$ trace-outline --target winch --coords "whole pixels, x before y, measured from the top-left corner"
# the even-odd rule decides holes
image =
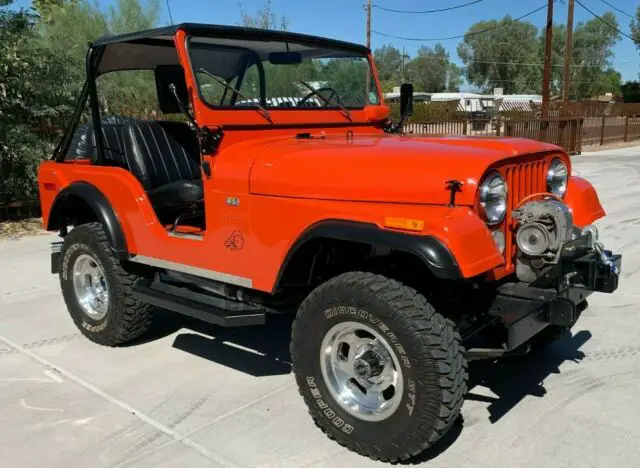
[[[528,202],[514,211],[512,217],[518,221],[518,227],[516,235],[516,241],[518,248],[516,271],[517,276],[520,281],[531,283],[536,280],[543,268],[549,264],[554,264],[558,262],[562,246],[567,241],[571,240],[573,228],[573,217],[565,204],[555,200],[545,200]]]
[[[588,250],[596,253],[600,262],[615,270],[616,266],[598,238],[598,232],[596,226],[588,226],[581,230],[573,226],[573,216],[565,204],[556,200],[531,201],[518,208],[512,214],[513,219],[518,220],[518,226],[516,234],[516,243],[518,247],[516,266],[516,274],[519,280],[528,283],[533,283],[547,266],[557,264],[560,259],[564,244],[578,237],[585,239]]]

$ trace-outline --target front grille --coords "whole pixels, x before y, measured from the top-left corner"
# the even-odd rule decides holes
[[[506,246],[505,247],[505,257],[507,264],[507,268],[511,267],[515,262],[516,251],[515,240],[515,232],[512,220],[512,212],[526,196],[536,193],[542,192],[546,192],[546,171],[545,173],[546,162],[544,158],[534,160],[526,161],[516,164],[504,166],[501,171],[507,183],[508,191],[508,208],[506,216],[505,229]]]

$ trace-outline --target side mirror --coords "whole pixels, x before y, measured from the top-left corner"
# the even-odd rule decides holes
[[[412,115],[413,113],[413,85],[409,83],[405,83],[401,85],[400,94],[400,112],[403,119]]]

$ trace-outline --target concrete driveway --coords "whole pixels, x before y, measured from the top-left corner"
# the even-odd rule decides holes
[[[49,275],[49,243],[54,236],[38,236],[0,243],[0,467],[136,466],[140,467],[263,466],[367,466],[375,464],[330,442],[312,423],[297,392],[288,362],[288,320],[276,317],[264,328],[225,330],[164,314],[146,341],[127,347],[111,349],[92,344],[81,336],[69,319],[60,294],[57,277]],[[574,171],[595,183],[609,216],[599,223],[606,245],[624,254],[621,287],[614,295],[593,295],[571,339],[562,340],[539,357],[531,356],[498,364],[478,364],[471,367],[471,387],[463,411],[463,420],[446,440],[413,462],[435,467],[638,467],[640,458],[640,319],[640,147],[580,155],[574,159]]]

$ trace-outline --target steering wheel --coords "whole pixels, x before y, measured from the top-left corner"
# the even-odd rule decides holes
[[[341,99],[339,95],[335,89],[330,87],[322,87],[312,91],[305,96],[298,102],[297,107],[307,107],[308,100],[315,95],[320,95],[321,92],[330,92],[329,97],[324,99],[324,105],[320,107],[327,107],[334,98],[338,104],[342,105]]]

